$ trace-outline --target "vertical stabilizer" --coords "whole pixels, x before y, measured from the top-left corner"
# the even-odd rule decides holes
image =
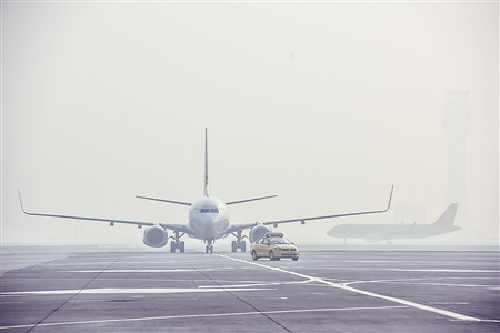
[[[433,226],[440,227],[448,227],[452,226],[455,220],[456,215],[458,208],[458,203],[453,203],[451,204],[450,204],[447,210],[443,212],[439,218],[436,222],[432,223]]]
[[[208,130],[206,127],[205,132],[205,147],[204,166],[204,196],[209,196],[209,190],[208,171]]]

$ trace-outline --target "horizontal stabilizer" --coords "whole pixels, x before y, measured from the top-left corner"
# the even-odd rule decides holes
[[[156,201],[169,203],[182,205],[186,205],[190,206],[192,204],[189,202],[185,202],[168,200],[155,198],[150,197],[142,196],[137,195],[136,198],[141,199]]]
[[[268,199],[277,197],[277,195],[267,195],[269,196],[265,196],[254,198],[241,200],[228,202],[226,204],[228,205],[241,203],[253,201]]]

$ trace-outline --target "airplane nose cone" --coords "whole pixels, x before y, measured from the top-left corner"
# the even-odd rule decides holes
[[[217,223],[218,222],[220,218],[219,214],[211,214],[206,216],[207,220],[208,221],[213,224]]]

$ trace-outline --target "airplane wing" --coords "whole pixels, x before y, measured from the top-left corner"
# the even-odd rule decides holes
[[[108,223],[112,226],[116,223],[121,224],[125,224],[136,225],[141,229],[143,225],[146,226],[158,225],[168,230],[177,231],[182,233],[191,234],[191,232],[187,225],[183,224],[178,224],[160,223],[145,221],[133,221],[127,220],[109,219],[93,217],[79,216],[70,215],[52,214],[29,212],[24,209],[21,198],[20,191],[19,196],[22,212],[27,215],[46,217],[66,219],[70,219]]]
[[[392,197],[393,190],[393,186],[391,186],[389,201],[388,205],[386,209],[380,210],[365,211],[344,213],[327,215],[314,216],[310,217],[296,218],[291,219],[270,221],[241,224],[230,225],[229,229],[227,230],[227,234],[248,229],[250,229],[259,224],[266,225],[272,225],[275,229],[279,224],[288,223],[299,222],[304,225],[306,221],[326,219],[338,218],[342,217],[360,215],[380,213],[387,212],[390,208]]]

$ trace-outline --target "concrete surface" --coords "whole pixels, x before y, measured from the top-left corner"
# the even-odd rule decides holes
[[[299,261],[284,260],[273,262],[263,259],[253,263],[248,253],[179,253],[132,251],[117,251],[74,253],[64,255],[60,253],[2,254],[0,330],[9,332],[375,332],[500,332],[500,281],[499,252],[363,252],[303,251]]]

